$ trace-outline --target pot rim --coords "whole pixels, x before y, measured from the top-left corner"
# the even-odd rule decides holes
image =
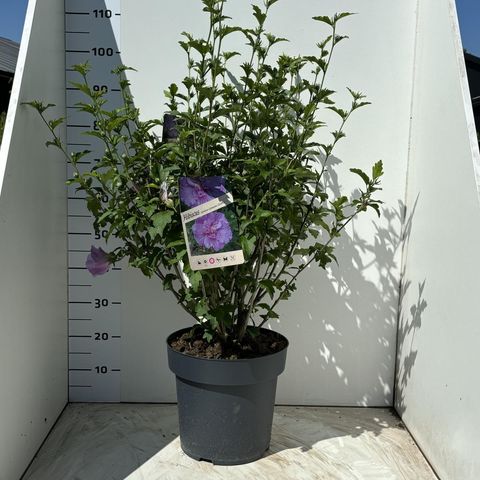
[[[226,363],[243,362],[250,362],[263,359],[277,355],[282,354],[282,352],[286,351],[289,346],[289,340],[282,334],[276,331],[267,328],[261,327],[261,330],[265,330],[269,332],[273,332],[282,337],[286,342],[286,344],[284,348],[276,352],[265,355],[261,355],[256,357],[245,358],[235,359],[221,359],[201,357],[196,356],[175,350],[171,347],[170,342],[171,338],[181,332],[188,331],[193,327],[186,327],[175,331],[168,335],[166,339],[167,349],[173,353],[181,356],[198,360],[213,362],[222,362]]]

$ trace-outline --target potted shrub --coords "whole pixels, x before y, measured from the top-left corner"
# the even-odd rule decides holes
[[[125,258],[149,277],[157,276],[193,321],[194,327],[172,333],[167,340],[169,364],[177,377],[181,444],[187,455],[221,464],[238,464],[258,459],[269,446],[277,377],[283,371],[288,343],[285,337],[264,327],[269,320],[276,318],[279,301],[288,299],[295,290],[298,276],[312,263],[325,269],[334,259],[334,242],[355,216],[371,207],[379,214],[380,201],[374,198],[382,172],[382,162],[374,163],[371,174],[352,168],[362,184],[353,196],[335,196],[325,187],[325,173],[332,170],[331,157],[336,144],[345,136],[344,127],[352,112],[367,104],[362,94],[349,89],[352,100],[347,110],[337,107],[325,82],[334,50],[343,37],[337,34],[338,22],[351,13],[313,17],[330,28],[330,34],[318,44],[317,56],[272,55],[279,43],[287,41],[266,31],[265,24],[269,10],[278,0],[265,0],[263,7],[252,5],[255,28],[234,27],[224,12],[225,0],[201,0],[210,22],[206,40],[184,33],[180,44],[186,54],[188,73],[179,85],[172,83],[167,90],[168,112],[163,120],[142,121],[130,93],[124,65],[115,70],[125,103],[122,108],[107,111],[103,92],[94,91],[88,83],[88,65],[74,66],[82,80],[75,84],[88,98],[77,109],[93,115],[98,129],[87,133],[104,140],[105,154],[91,170],[81,171],[78,163],[87,152],[68,153],[55,131],[62,119],[48,120],[45,113],[49,105],[31,101],[54,136],[47,144],[62,149],[76,171],[70,182],[86,193],[87,207],[94,216],[94,227],[120,239],[122,245],[109,252],[93,246],[86,265],[93,275],[105,273],[111,265]],[[338,123],[329,140],[320,144],[315,133],[326,125],[320,119],[325,108],[337,113]],[[235,35],[247,41],[250,51],[247,58],[239,60],[239,53],[222,49],[224,38]],[[156,133],[163,124],[163,138]],[[229,65],[236,65],[236,77]],[[195,211],[208,205],[211,210]]]

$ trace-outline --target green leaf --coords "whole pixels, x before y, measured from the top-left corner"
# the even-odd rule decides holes
[[[342,221],[345,217],[344,212],[343,214],[343,209],[348,202],[348,198],[346,196],[343,196],[339,197],[331,203],[334,208],[334,212],[337,221]]]
[[[275,285],[273,281],[272,280],[264,279],[259,282],[259,284],[260,286],[265,289],[272,299],[275,291]]]
[[[136,222],[136,220],[137,220],[135,216],[131,216],[124,222],[125,226],[131,231],[133,226]]]
[[[192,286],[193,291],[198,291],[200,284],[202,280],[202,275],[200,271],[192,271],[188,276],[190,282]]]
[[[375,203],[370,203],[369,206],[375,210],[379,218],[381,215],[381,214],[380,210],[379,205],[378,205]]]
[[[61,149],[62,147],[60,139],[56,138],[54,140],[50,141],[46,141],[45,144],[47,147],[52,146],[54,146]]]
[[[278,1],[280,0],[267,0],[267,4],[266,2],[267,8],[269,8],[273,5]]]
[[[150,236],[158,235],[162,236],[165,228],[171,221],[174,212],[170,211],[165,211],[152,215],[151,219],[153,223],[153,230],[149,230]],[[151,234],[154,233],[154,235]]]
[[[262,209],[257,207],[254,212],[255,217],[260,218],[265,218],[269,217],[273,215],[273,212]]]
[[[40,115],[49,108],[57,106],[54,104],[44,104],[40,101],[36,101],[26,102],[22,102],[22,105],[26,105],[31,107],[37,110]]]
[[[89,97],[92,97],[94,93],[86,84],[77,82],[69,82],[70,84]]]
[[[372,176],[373,180],[376,180],[383,175],[384,171],[383,170],[383,163],[381,159],[380,161],[376,162],[372,168]]]
[[[201,300],[195,304],[195,312],[198,318],[199,317],[203,317],[208,313],[208,309],[203,300]]]
[[[254,250],[256,241],[256,236],[248,237],[244,235],[240,238],[240,240],[241,246],[246,258],[250,257]]]
[[[90,212],[95,216],[97,215],[101,208],[101,203],[99,199],[95,197],[89,197],[87,200],[87,207]]]
[[[172,290],[173,286],[173,281],[177,280],[177,276],[173,274],[167,274],[163,282],[163,286],[164,290]]]
[[[334,40],[334,44],[338,44],[341,41],[345,39],[348,39],[349,37],[345,35],[335,35]]]
[[[289,42],[289,40],[285,38],[281,37],[277,37],[274,35],[270,33],[266,33],[265,36],[267,39],[270,45],[272,46],[278,43],[283,42]]]
[[[48,120],[49,127],[50,125],[51,130],[55,130],[55,128],[62,124],[64,122],[64,118],[62,117],[56,119],[49,121]]]
[[[342,119],[342,120],[346,120],[349,114],[348,113],[348,112],[340,108],[338,108],[334,106],[333,106],[326,107],[326,108],[333,111],[339,115]]]
[[[325,23],[330,26],[333,26],[333,19],[327,16],[316,16],[311,18],[314,20],[324,23]]]
[[[360,100],[365,98],[365,96],[363,93],[359,92],[357,92],[353,90],[348,87],[347,88],[347,89],[350,93],[355,101]]]
[[[343,12],[335,14],[333,18],[335,23],[339,20],[350,16],[355,15],[355,13],[351,12]]]
[[[367,185],[370,183],[370,180],[367,174],[360,169],[356,168],[351,168],[350,171],[360,176]]]
[[[85,76],[87,75],[91,68],[88,61],[87,62],[79,64],[76,64],[72,66],[72,70],[78,73],[80,73],[80,75]]]
[[[169,260],[168,263],[172,265],[176,264],[181,260],[182,260],[187,253],[187,249],[183,249],[177,252],[176,253],[174,258]]]
[[[205,330],[203,334],[203,338],[209,343],[213,340],[213,335],[209,330]]]
[[[262,12],[260,8],[256,5],[252,5],[253,10],[254,12],[253,14],[254,16],[257,20],[259,25],[263,25],[266,19],[266,13]]]

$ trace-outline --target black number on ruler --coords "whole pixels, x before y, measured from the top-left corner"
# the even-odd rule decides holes
[[[103,374],[105,374],[109,371],[108,370],[107,366],[95,366],[95,369],[96,373]]]
[[[98,9],[94,10],[93,11],[95,18],[111,18],[112,16],[112,11],[108,9],[101,9],[97,10]]]
[[[100,232],[96,232],[95,235],[95,239],[100,240],[98,239],[105,238],[106,238],[108,233],[107,230],[101,230]]]
[[[96,92],[102,92],[106,93],[110,90],[109,89],[107,85],[93,85],[93,90]]]
[[[95,332],[94,335],[94,339],[97,340],[108,340],[109,338],[109,334],[106,332]]]
[[[92,51],[94,55],[95,56],[113,56],[114,51],[113,48],[95,47],[93,49],[92,47]]]
[[[98,123],[97,121],[94,121],[93,126],[93,130],[97,131],[99,130]]]
[[[101,202],[103,203],[107,203],[108,201],[108,197],[107,195],[103,195],[101,198]]]
[[[109,300],[105,298],[101,299],[97,298],[95,298],[95,308],[106,307],[109,305]]]

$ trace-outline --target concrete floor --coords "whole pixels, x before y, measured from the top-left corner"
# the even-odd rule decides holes
[[[176,405],[126,404],[69,404],[23,478],[27,480],[172,480],[180,479],[277,480],[364,480],[432,480],[437,478],[397,416],[389,409],[306,407],[276,407],[271,447],[262,459],[250,464],[235,467],[215,466],[206,462],[196,462],[182,453],[178,436]]]

